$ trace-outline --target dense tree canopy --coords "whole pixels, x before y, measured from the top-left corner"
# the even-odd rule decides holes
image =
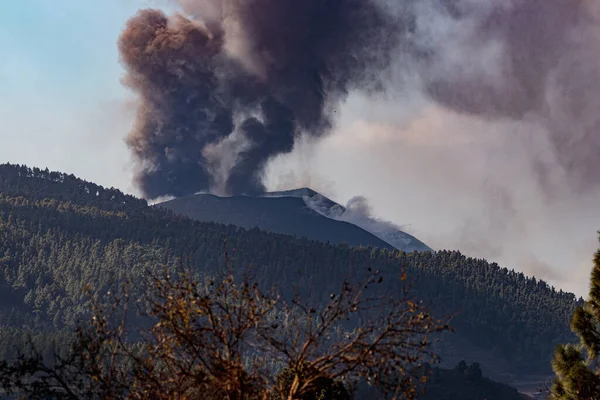
[[[477,363],[468,364],[463,360],[454,368],[450,370],[433,367],[430,376],[425,393],[421,400],[522,400],[526,398],[515,389],[507,385],[492,381],[483,375],[483,371]]]
[[[223,267],[225,250],[237,266],[252,265],[264,285],[276,284],[292,292],[295,285],[314,301],[319,301],[331,291],[330,283],[369,268],[378,269],[392,277],[404,267],[419,298],[439,316],[452,314],[456,335],[439,345],[455,348],[452,341],[458,338],[495,357],[504,361],[513,371],[548,372],[552,352],[557,343],[572,341],[573,337],[568,325],[572,313],[580,303],[573,294],[555,290],[544,282],[479,259],[469,258],[456,251],[409,253],[381,249],[329,244],[229,226],[196,222],[159,208],[149,207],[145,201],[65,174],[13,165],[0,165],[0,327],[0,356],[9,358],[32,334],[34,342],[51,351],[54,339],[60,340],[81,319],[86,317],[90,303],[81,290],[91,284],[96,298],[101,298],[116,284],[126,279],[132,282],[135,290],[143,291],[148,271],[157,268],[175,268],[183,257],[199,271],[210,272]],[[386,290],[398,290],[392,278]]]

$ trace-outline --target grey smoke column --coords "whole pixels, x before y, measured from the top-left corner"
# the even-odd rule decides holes
[[[140,98],[136,124],[126,141],[138,162],[137,184],[148,198],[166,195],[180,196],[208,190],[219,183],[211,173],[211,166],[203,151],[209,145],[215,145],[227,137],[241,142],[241,151],[225,185],[230,194],[264,192],[261,176],[265,163],[273,156],[291,151],[296,137],[301,131],[317,137],[330,130],[332,107],[353,89],[376,90],[381,87],[376,76],[389,65],[397,34],[403,30],[399,20],[391,18],[370,0],[215,0],[211,1],[187,1],[183,6],[190,18],[179,15],[169,17],[156,10],[142,10],[128,22],[119,42],[122,61],[128,71],[124,81]]]

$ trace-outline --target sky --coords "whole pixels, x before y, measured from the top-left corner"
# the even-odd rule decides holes
[[[575,197],[565,192],[550,200],[533,184],[534,168],[526,151],[531,142],[539,142],[535,149],[544,148],[545,135],[538,134],[536,122],[492,122],[453,113],[410,90],[375,98],[355,92],[341,107],[334,132],[319,142],[301,141],[292,154],[276,158],[267,168],[265,180],[269,189],[286,189],[299,186],[309,186],[343,204],[358,194],[368,198],[375,217],[392,221],[436,249],[460,249],[464,254],[485,258],[544,279],[557,287],[585,294],[593,250],[597,248],[596,232],[600,226],[600,217],[595,214],[598,192]],[[132,161],[124,139],[131,128],[135,113],[135,98],[119,83],[123,74],[116,43],[127,20],[141,7],[157,4],[139,0],[105,0],[98,2],[75,0],[0,0],[0,46],[3,50],[0,60],[0,162],[12,162],[67,172],[108,187],[116,187],[126,192],[139,194],[132,183]],[[511,154],[511,163],[506,163],[506,154]]]
[[[85,2],[74,0],[20,0],[0,2],[0,46],[3,50],[0,70],[0,160],[37,166],[74,173],[103,185],[119,187],[127,191],[134,191],[129,182],[128,153],[122,140],[131,123],[132,118],[131,97],[118,81],[123,72],[119,61],[116,42],[126,20],[135,13],[140,3],[124,0],[108,0],[101,2]]]

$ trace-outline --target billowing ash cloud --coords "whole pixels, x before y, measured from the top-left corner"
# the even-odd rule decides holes
[[[370,0],[258,0],[250,1],[228,0],[189,0],[181,3],[185,15],[167,16],[159,10],[142,10],[128,22],[119,42],[122,61],[127,71],[124,81],[140,98],[136,124],[127,141],[138,162],[137,183],[145,196],[151,198],[167,195],[179,196],[209,190],[231,194],[263,192],[262,174],[265,164],[275,155],[292,151],[296,137],[301,133],[317,137],[330,130],[336,104],[354,89],[372,91],[382,87],[378,76],[389,64],[397,36],[403,29],[398,18],[392,18]],[[228,166],[225,175],[220,164],[224,159]]]

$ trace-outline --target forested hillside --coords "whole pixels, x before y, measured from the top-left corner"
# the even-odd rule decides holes
[[[6,356],[11,353],[13,342],[22,343],[29,332],[38,333],[38,342],[49,342],[60,329],[69,328],[86,313],[89,304],[82,288],[89,284],[98,295],[103,296],[113,283],[122,281],[126,277],[133,279],[134,287],[140,288],[147,270],[176,264],[183,258],[201,271],[212,271],[223,262],[224,249],[228,251],[237,266],[253,265],[266,282],[276,282],[283,286],[300,282],[317,294],[327,293],[328,287],[356,271],[370,267],[380,269],[391,276],[405,266],[417,296],[438,315],[457,314],[452,324],[456,331],[455,337],[484,349],[507,363],[513,372],[546,372],[556,343],[572,340],[568,322],[578,301],[573,294],[557,291],[543,282],[478,259],[471,259],[458,252],[410,253],[363,247],[354,248],[343,245],[333,245],[254,230],[194,221],[163,209],[149,207],[145,201],[64,174],[12,165],[0,165],[0,321],[1,353]]]

